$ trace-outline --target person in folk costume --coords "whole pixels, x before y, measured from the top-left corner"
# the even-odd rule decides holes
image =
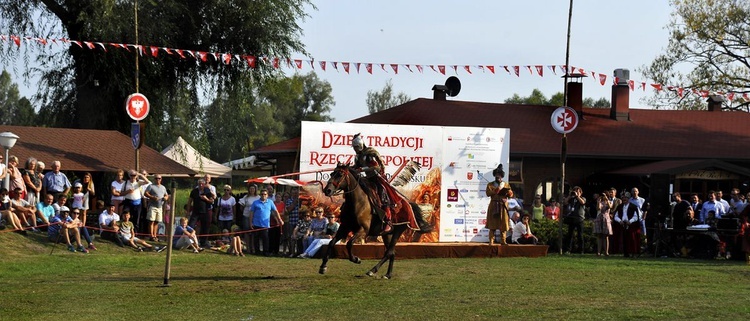
[[[486,227],[489,231],[489,245],[495,245],[495,232],[498,228],[501,232],[500,245],[506,245],[506,234],[509,229],[509,214],[507,202],[508,195],[511,190],[510,185],[502,180],[505,175],[502,164],[492,171],[495,181],[488,183],[486,189],[486,195],[490,197],[490,201],[487,212]]]
[[[362,136],[359,133],[353,136],[352,146],[356,153],[356,155],[354,167],[365,174],[370,189],[374,188],[377,194],[377,203],[384,211],[377,211],[381,217],[380,217],[383,222],[383,233],[390,232],[392,227],[391,214],[391,199],[385,191],[385,186],[390,184],[384,179],[384,166],[380,155],[376,149],[365,146]]]

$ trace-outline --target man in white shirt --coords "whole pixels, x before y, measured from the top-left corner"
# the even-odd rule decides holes
[[[118,214],[115,211],[115,204],[110,203],[107,210],[103,211],[99,216],[98,220],[100,229],[100,235],[104,238],[117,243],[121,247],[125,247],[122,241],[118,235],[119,227],[117,223],[120,219]]]
[[[721,218],[725,214],[724,207],[721,202],[717,201],[715,192],[712,190],[708,192],[708,200],[705,202],[703,204],[700,212],[699,219],[701,223],[705,223],[707,218],[710,211],[714,211],[717,219]]]

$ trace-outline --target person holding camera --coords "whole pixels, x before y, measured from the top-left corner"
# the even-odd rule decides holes
[[[564,223],[568,225],[568,232],[563,246],[567,247],[566,252],[571,252],[572,246],[572,238],[574,230],[577,232],[577,247],[576,252],[584,253],[583,223],[585,218],[586,209],[585,205],[587,200],[582,195],[582,189],[578,186],[574,186],[569,195],[565,200],[565,214]]]

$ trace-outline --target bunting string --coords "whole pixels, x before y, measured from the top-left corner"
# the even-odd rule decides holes
[[[510,76],[520,77],[528,72],[528,75],[541,77],[563,75],[567,72],[569,76],[587,77],[604,87],[610,79],[613,85],[619,83],[620,78],[575,66],[557,65],[480,65],[438,64],[414,64],[337,61],[273,57],[249,54],[223,53],[145,45],[77,40],[62,38],[46,38],[10,35],[0,35],[0,43],[14,45],[19,48],[24,45],[52,46],[50,45],[73,46],[86,50],[100,50],[106,52],[110,49],[136,51],[142,56],[158,58],[160,54],[179,58],[185,60],[191,59],[199,63],[215,63],[245,65],[249,68],[257,68],[259,64],[269,65],[276,69],[287,68],[302,70],[307,66],[313,70],[319,69],[324,72],[343,72],[347,74],[362,73],[373,74],[379,68],[382,72],[397,75],[401,72],[416,73],[432,72],[444,75],[451,69],[455,74],[464,73],[471,75],[477,73],[506,74]],[[750,93],[732,90],[713,91],[647,82],[629,79],[627,83],[630,91],[651,89],[657,92],[665,90],[675,92],[680,98],[692,94],[705,98],[711,95],[720,95],[731,101],[740,98],[750,102]]]

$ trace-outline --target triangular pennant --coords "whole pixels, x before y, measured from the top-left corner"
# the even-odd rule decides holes
[[[548,68],[552,71],[555,76],[556,74],[556,66],[554,65],[549,65]]]
[[[747,93],[743,93],[743,95],[742,96],[745,101],[750,101],[750,95]]]
[[[95,46],[92,42],[84,41],[83,42],[86,46],[86,47],[90,49],[94,49],[95,47]]]
[[[628,80],[628,86],[632,92],[633,90],[634,92],[634,81],[632,80]]]
[[[457,73],[457,67],[459,66],[455,65],[450,66],[454,69],[454,73],[458,74]]]
[[[370,74],[372,74],[372,63],[366,63],[365,65],[366,71]]]
[[[599,74],[599,81],[601,85],[605,85],[607,77],[607,75],[605,74]]]
[[[491,65],[489,65],[485,67],[489,70],[491,70],[489,71],[493,74],[495,74],[495,67]]]
[[[150,49],[152,58],[153,57],[157,57],[158,55],[158,47],[151,46]]]
[[[207,60],[207,52],[198,51],[197,54],[199,58],[202,62],[206,62]]]
[[[735,96],[735,93],[733,92],[728,92],[726,96],[729,101],[733,101]]]
[[[348,74],[349,74],[350,64],[349,62],[342,62],[342,67],[343,65],[344,71]]]
[[[533,75],[533,72],[531,66],[527,65],[525,66],[527,70],[528,70],[531,75]]]
[[[644,92],[646,89],[646,82],[641,82],[641,88]]]
[[[358,74],[359,74],[360,68],[361,63],[357,62],[356,64],[355,62],[355,68]]]
[[[684,88],[680,87],[679,87],[677,91],[678,91],[678,93],[679,97],[683,97],[684,92]]]
[[[505,65],[507,66],[502,66],[507,73],[510,74],[511,74],[509,67],[510,66]]]
[[[103,51],[107,52],[107,50],[105,44],[101,42],[95,42],[96,45],[100,47]]]
[[[514,72],[517,77],[520,77],[520,67],[518,66],[513,66],[513,68]]]
[[[390,65],[393,70],[395,74],[398,74],[398,64],[390,64]]]
[[[465,65],[464,68],[466,71],[467,72],[470,74],[472,74],[471,70],[469,65]]]
[[[35,38],[35,40],[39,43],[43,45],[47,45],[47,39],[43,38]],[[100,42],[99,44],[101,44]]]
[[[295,59],[294,61],[294,65],[295,65],[297,69],[301,69],[302,67],[302,60],[300,59]]]
[[[439,65],[437,66],[439,71],[442,75],[445,75],[445,65]]]
[[[278,57],[274,57],[272,60],[272,62],[273,68],[277,69],[280,68],[280,59]]]
[[[484,66],[480,65],[479,65],[475,66],[475,67],[484,73]]]
[[[334,62],[336,61],[332,62],[333,67],[338,73],[338,62]]]
[[[707,98],[709,95],[709,91],[705,90],[700,90],[699,92],[701,97],[703,98]]]
[[[175,49],[175,52],[183,59],[185,59],[186,58],[184,54],[183,50],[179,49]]]
[[[11,40],[19,47],[20,47],[21,42],[19,37],[17,36],[10,36]],[[80,43],[76,43],[80,46],[79,47],[81,46]]]
[[[544,67],[541,65],[536,65],[534,66],[536,70],[538,75],[541,77],[543,77],[543,73]]]
[[[217,53],[213,52],[215,53],[210,53],[210,54],[214,59],[214,61],[219,61],[219,57],[220,55],[221,54]]]
[[[409,64],[406,64],[404,65],[406,69],[407,67],[407,71],[408,70],[413,73],[413,71],[410,66]]]
[[[315,69],[314,58],[312,58],[309,62],[310,65],[313,70]]]
[[[230,64],[232,59],[232,55],[228,53],[225,53],[222,55],[224,64]]]
[[[435,68],[435,66],[433,65],[429,65],[429,66],[434,72],[438,72]]]
[[[383,63],[381,63],[379,64],[382,70],[387,73],[387,70],[385,68],[385,64]]]
[[[664,88],[663,87],[662,84],[651,84],[651,85],[655,90],[660,91]]]
[[[248,65],[248,67],[253,68],[257,67],[256,66],[256,64],[257,58],[254,56],[245,56],[245,59]]]
[[[419,73],[423,73],[423,66],[421,65],[416,65],[416,67]]]
[[[71,40],[70,42],[71,42],[79,46],[79,48],[83,48],[83,46],[82,46],[80,41]],[[17,38],[18,40],[18,42],[16,44],[20,46],[20,38],[19,40],[16,36],[16,39],[14,39],[15,42]]]
[[[324,71],[326,70],[326,61],[320,61],[319,64],[323,72]]]

